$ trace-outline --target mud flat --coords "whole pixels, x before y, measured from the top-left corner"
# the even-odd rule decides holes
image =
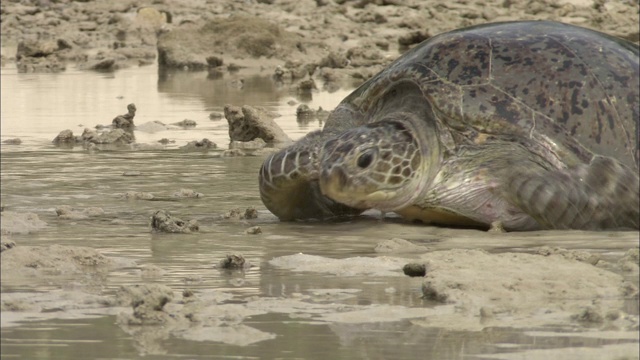
[[[97,1],[43,1],[2,2],[1,25],[3,63],[16,62],[20,71],[63,71],[70,66],[99,71],[113,71],[121,67],[147,65],[157,60],[161,67],[195,70],[236,71],[245,67],[263,68],[283,79],[303,79],[314,73],[326,82],[346,77],[363,79],[369,77],[407,48],[435,34],[461,27],[490,22],[532,19],[556,20],[599,30],[636,42],[640,40],[638,25],[638,4],[631,1],[607,2],[583,0],[542,0],[526,2],[494,0],[453,3],[446,1],[334,1],[289,0],[252,2],[224,1],[144,1],[125,0],[114,3]]]

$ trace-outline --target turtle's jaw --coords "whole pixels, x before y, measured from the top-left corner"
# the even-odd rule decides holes
[[[364,184],[356,184],[352,182],[353,178],[350,178],[341,167],[337,166],[320,172],[319,183],[322,194],[335,201],[362,210],[374,208],[384,211],[392,211],[399,207],[403,207],[406,204],[396,204],[398,197],[398,191],[391,189],[379,189],[377,186]]]
[[[349,192],[348,178],[345,172],[339,167],[332,167],[329,169],[324,169],[321,173],[319,179],[319,183],[322,194],[327,197],[343,204],[363,209],[367,209],[368,208],[354,192]]]

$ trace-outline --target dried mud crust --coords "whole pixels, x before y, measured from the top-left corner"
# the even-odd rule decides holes
[[[48,246],[15,246],[1,253],[1,268],[3,277],[8,277],[14,274],[39,276],[69,274],[80,274],[92,272],[107,272],[115,266],[115,262],[92,248],[55,245]]]
[[[67,63],[77,63],[81,68],[108,71],[124,66],[149,64],[159,54],[159,64],[200,70],[211,65],[206,59],[215,56],[217,64],[265,67],[273,72],[281,64],[294,75],[297,68],[304,69],[302,76],[319,66],[339,72],[326,72],[329,77],[341,77],[344,71],[349,76],[368,77],[409,47],[433,35],[461,27],[490,22],[534,19],[555,20],[603,31],[635,42],[639,41],[637,1],[544,0],[520,1],[499,0],[454,2],[441,0],[433,1],[287,0],[249,2],[230,0],[141,1],[125,0],[116,2],[63,0],[48,2],[24,0],[26,1],[2,1],[0,14],[3,45],[3,63],[16,60],[21,71],[64,71]]]
[[[638,329],[638,316],[626,312],[625,300],[637,299],[637,288],[620,275],[593,265],[583,254],[563,249],[541,248],[537,254],[512,253],[492,254],[479,250],[416,251],[414,245],[395,239],[396,246],[415,250],[410,258],[389,256],[355,257],[338,259],[300,254],[277,257],[269,262],[271,266],[300,273],[319,273],[338,278],[361,277],[396,285],[402,276],[402,265],[410,261],[420,261],[426,271],[424,278],[413,280],[417,288],[422,281],[425,298],[433,301],[435,306],[407,306],[387,304],[356,304],[349,300],[364,290],[365,285],[344,289],[316,288],[282,297],[261,296],[248,298],[241,302],[233,301],[234,295],[219,289],[204,289],[174,288],[158,283],[141,283],[121,286],[115,293],[93,292],[77,287],[72,291],[63,289],[33,294],[4,293],[0,304],[3,326],[10,326],[26,319],[76,318],[110,314],[117,315],[117,325],[132,337],[141,354],[167,354],[163,344],[170,336],[193,341],[211,341],[240,346],[245,346],[275,338],[278,334],[262,331],[251,326],[250,317],[262,314],[283,314],[338,326],[393,323],[403,320],[418,328],[477,331],[490,327],[533,328],[548,326],[595,331],[618,331],[632,333]],[[95,289],[103,288],[111,269],[130,267],[89,248],[53,245],[40,247],[15,246],[2,252],[2,280],[15,280],[14,274],[25,275],[25,270],[40,279],[56,280],[54,275],[76,275],[79,280],[91,273],[103,274]],[[240,255],[231,255],[222,261],[247,268]],[[631,262],[637,262],[637,249],[625,255]],[[160,273],[161,269],[154,267],[152,271]],[[391,287],[386,293],[398,291]]]
[[[334,259],[311,255],[299,254],[279,257],[270,261],[270,265],[299,272],[313,272],[331,274],[339,277],[362,276],[391,277],[400,276],[410,268],[421,269],[423,298],[438,305],[433,312],[425,310],[426,319],[416,319],[414,323],[430,327],[476,330],[489,326],[531,327],[551,325],[581,324],[585,326],[629,330],[638,329],[638,315],[624,313],[625,301],[638,300],[638,287],[620,275],[608,270],[595,266],[579,252],[557,248],[553,254],[543,247],[539,254],[513,253],[491,254],[482,250],[455,249],[442,251],[424,252],[416,260],[387,256]],[[633,258],[634,251],[630,251],[627,257]],[[340,314],[346,318],[349,314]]]

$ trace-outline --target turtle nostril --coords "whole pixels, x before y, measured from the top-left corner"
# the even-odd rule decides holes
[[[358,158],[356,163],[358,167],[364,169],[371,165],[371,164],[373,160],[373,154],[370,152],[366,152],[361,155]]]

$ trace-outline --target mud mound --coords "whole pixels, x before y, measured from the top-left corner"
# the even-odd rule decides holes
[[[207,58],[213,56],[222,59],[230,59],[257,58],[262,57],[284,59],[293,52],[299,52],[296,47],[298,36],[283,29],[279,26],[263,19],[257,17],[243,16],[235,16],[230,18],[210,21],[201,27],[185,26],[159,36],[158,43],[159,65],[163,67],[178,68],[187,68],[191,70],[203,69],[208,67]]]
[[[38,215],[33,213],[20,213],[9,211],[3,211],[0,215],[1,220],[0,223],[1,232],[3,235],[16,234],[29,234],[38,231],[47,226],[47,223],[39,219]]]
[[[45,274],[51,275],[74,274],[80,274],[90,272],[95,272],[106,271],[112,268],[114,264],[113,260],[106,257],[94,249],[85,247],[64,246],[58,245],[52,245],[50,246],[18,246],[2,252],[0,256],[1,269],[3,277],[8,276],[13,273],[19,273],[23,275],[28,275],[39,276]]]
[[[457,317],[486,325],[514,326],[527,324],[533,326],[561,322],[566,318],[583,323],[602,325],[608,320],[619,320],[621,316],[612,316],[623,308],[625,299],[631,299],[637,296],[637,288],[618,274],[598,268],[586,262],[568,259],[560,254],[547,256],[516,253],[490,254],[481,250],[450,250],[425,254],[421,257],[426,263],[426,274],[423,285],[423,293],[426,298],[440,303],[455,304]],[[632,319],[630,323],[608,324],[608,326],[632,327],[637,320]]]

